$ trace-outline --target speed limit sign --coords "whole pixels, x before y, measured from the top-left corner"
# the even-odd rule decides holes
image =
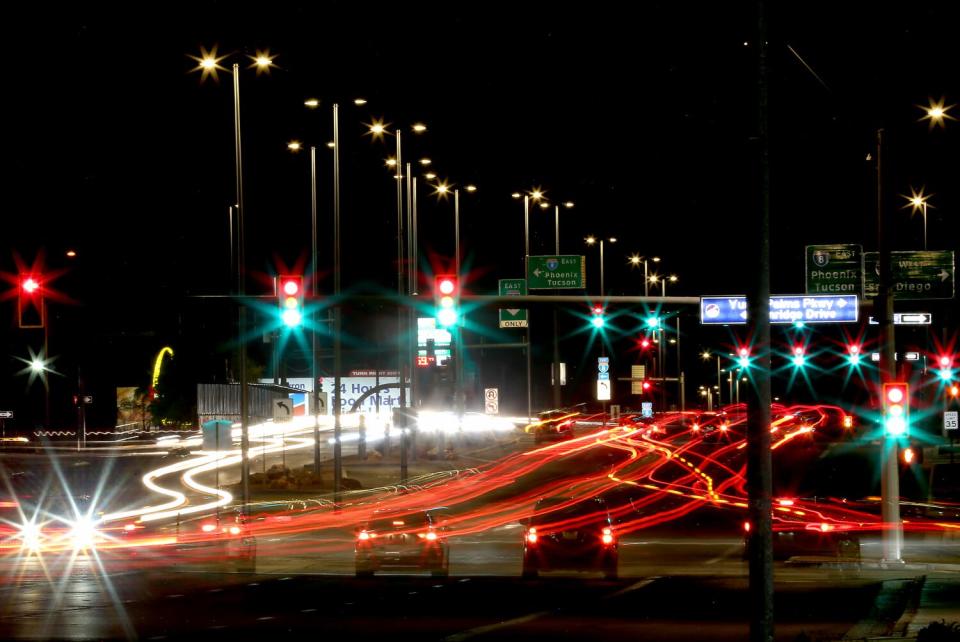
[[[958,411],[945,411],[943,414],[943,427],[945,431],[958,431]]]

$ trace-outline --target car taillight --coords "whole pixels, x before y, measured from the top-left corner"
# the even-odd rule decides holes
[[[212,531],[216,530],[216,525],[212,523],[205,523],[201,525],[201,531],[207,533],[214,532]]]
[[[437,534],[433,531],[428,531],[425,535],[426,540],[430,541],[434,541],[438,538]]]
[[[530,527],[526,535],[526,540],[530,543],[536,543],[538,538],[537,531],[535,527]]]
[[[376,534],[374,532],[362,530],[358,534],[358,540],[365,541],[375,538]]]
[[[611,528],[607,527],[602,529],[602,534],[601,539],[603,543],[608,545],[613,543],[614,539]]]
[[[749,533],[751,530],[751,523],[748,521],[744,521],[743,524],[743,528],[745,532]]]

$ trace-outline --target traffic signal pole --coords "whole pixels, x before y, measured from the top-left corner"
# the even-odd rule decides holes
[[[758,268],[748,301],[748,330],[756,347],[756,367],[753,373],[753,394],[748,395],[747,410],[747,468],[748,520],[751,525],[748,550],[749,568],[750,642],[772,642],[774,635],[772,533],[772,493],[770,349],[770,180],[768,122],[768,44],[765,1],[756,0],[756,46],[758,51],[757,134],[756,138],[760,197],[755,229],[757,233],[754,245],[758,251]]]
[[[891,259],[888,215],[883,206],[883,128],[877,130],[877,159],[876,163],[877,179],[877,227],[878,257],[880,269],[879,280],[879,291],[875,301],[879,318],[880,344],[880,384],[896,380],[895,343],[893,300],[890,286],[891,280]],[[883,561],[891,563],[901,562],[902,534],[899,505],[898,437],[888,433],[885,426],[881,458],[881,494]],[[882,391],[883,386],[879,385],[877,391]]]

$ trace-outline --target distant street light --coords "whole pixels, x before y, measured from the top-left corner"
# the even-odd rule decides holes
[[[924,240],[923,249],[927,251],[927,211],[929,198],[934,194],[924,194],[923,188],[918,192],[911,188],[911,196],[900,195],[909,202],[902,207],[912,207],[911,213],[919,211],[922,213],[923,221],[923,236]]]
[[[638,266],[642,261],[644,269],[644,296],[649,296],[649,286],[650,280],[648,268],[648,261],[658,262],[660,261],[660,257],[651,257],[649,258],[635,254],[629,257],[628,261],[633,266]]]
[[[919,120],[929,120],[929,129],[939,126],[945,129],[945,120],[957,120],[947,112],[956,105],[945,106],[945,99],[941,98],[939,102],[935,102],[931,99],[928,99],[928,106],[922,106],[918,105],[919,108],[925,111],[925,115]]]
[[[235,205],[237,213],[237,287],[239,298],[238,325],[240,373],[241,457],[241,473],[243,508],[245,513],[249,511],[250,494],[249,481],[250,470],[249,453],[249,427],[246,352],[246,307],[242,300],[245,295],[245,254],[244,227],[245,205],[243,195],[243,178],[240,115],[240,86],[239,63],[232,63],[235,170]],[[188,56],[199,63],[192,71],[201,71],[201,83],[209,77],[218,82],[218,71],[227,71],[220,63],[228,56],[217,56],[217,48],[214,47],[209,51],[201,47],[201,56]],[[276,56],[271,55],[268,50],[258,51],[255,56],[247,56],[254,62],[248,68],[256,68],[258,77],[262,73],[269,73]]]

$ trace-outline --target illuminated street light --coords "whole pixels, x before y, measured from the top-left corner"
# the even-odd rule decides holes
[[[928,207],[933,207],[928,204],[928,200],[934,194],[924,194],[923,188],[918,192],[911,188],[911,196],[900,195],[909,202],[902,207],[912,207],[911,213],[921,211],[923,219],[924,243],[924,250],[927,250],[927,213]]]
[[[465,186],[465,190],[468,192],[476,192],[478,188],[474,185],[470,184]]]
[[[357,98],[353,101],[355,105],[360,106],[367,104],[367,100],[363,98]]]
[[[574,202],[571,201],[567,201],[563,203],[563,206],[567,209],[571,209],[575,206]]]
[[[294,140],[287,143],[287,149],[292,152],[296,153],[302,150],[302,142]]]
[[[511,195],[512,198],[516,200],[519,200],[521,197],[522,199],[522,194],[519,192],[513,192]]]
[[[416,123],[412,125],[412,130],[416,133],[421,134],[419,133],[424,133],[427,129],[426,125],[422,123]]]
[[[319,107],[320,103],[319,99],[313,98],[309,98],[304,101],[304,105],[309,108],[314,109]]]
[[[938,125],[942,128],[945,128],[945,120],[957,120],[947,112],[955,105],[945,105],[945,99],[941,98],[939,102],[934,102],[933,99],[928,99],[928,106],[922,106],[918,105],[919,108],[925,111],[925,115],[919,120],[930,120],[929,127],[931,130]]]
[[[418,161],[420,165],[425,167],[431,165],[432,161],[430,158],[422,158]]]

